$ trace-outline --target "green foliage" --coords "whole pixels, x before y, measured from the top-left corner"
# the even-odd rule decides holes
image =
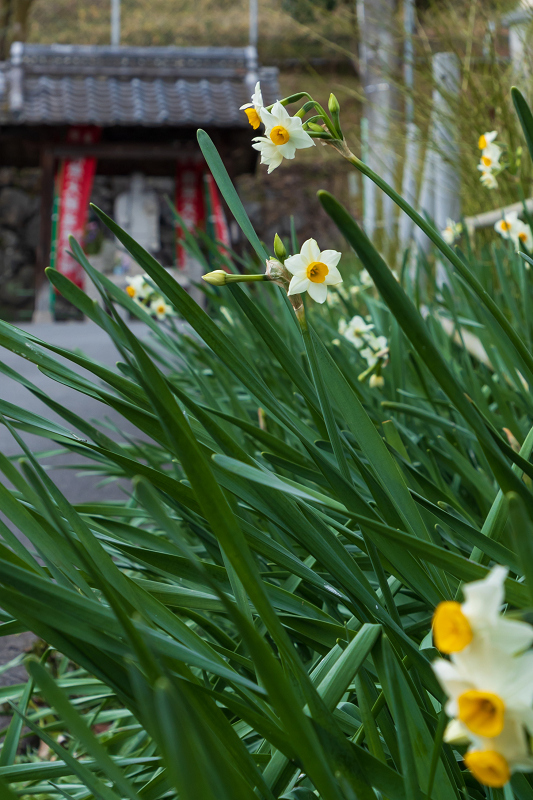
[[[209,314],[194,302],[169,273],[102,212],[96,211],[179,314],[160,325],[90,264],[76,241],[71,249],[105,299],[105,310],[53,269],[48,274],[53,286],[107,333],[121,356],[116,371],[1,322],[0,345],[32,362],[50,378],[94,398],[136,428],[135,436],[96,427],[0,361],[0,372],[28,388],[64,421],[60,424],[0,401],[0,420],[20,446],[21,458],[0,457],[0,504],[10,527],[0,522],[0,633],[31,629],[50,646],[39,660],[29,660],[27,684],[0,688],[0,699],[14,711],[0,755],[0,784],[5,797],[179,800],[311,800],[371,800],[378,794],[390,800],[501,797],[478,784],[464,769],[460,752],[442,743],[445,721],[443,695],[432,671],[431,615],[439,600],[461,598],[461,582],[484,577],[493,561],[509,566],[505,598],[516,615],[531,609],[531,571],[533,406],[529,389],[533,330],[531,277],[522,258],[502,242],[489,253],[449,251],[434,234],[448,266],[448,281],[437,288],[421,262],[417,276],[405,270],[398,281],[350,216],[332,196],[321,193],[320,200],[357,254],[341,263],[345,284],[336,305],[308,308],[309,327],[302,332],[282,289],[266,282],[205,288]],[[124,502],[71,504],[19,433],[35,433],[80,461],[79,470],[126,483]],[[359,378],[366,366],[357,348],[337,331],[340,318],[365,313],[391,344],[382,390]],[[206,134],[199,138],[217,181],[260,260],[266,255]],[[239,264],[202,237],[185,243],[197,254],[205,247],[217,268]],[[529,775],[515,775],[505,796],[531,800],[533,788]],[[150,337],[138,338],[119,310],[138,316],[150,329]],[[36,734],[55,760],[25,745]],[[358,277],[361,264],[370,272],[374,286],[365,286]],[[27,550],[11,531],[21,530],[32,544]],[[258,261],[248,260],[243,268],[256,274]]]

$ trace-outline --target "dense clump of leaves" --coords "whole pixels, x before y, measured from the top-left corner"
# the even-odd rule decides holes
[[[520,256],[501,245],[493,252],[495,273],[469,252],[460,255],[471,282],[450,269],[447,282],[437,290],[428,274],[419,282],[405,271],[398,282],[356,224],[331,196],[320,199],[361,259],[345,266],[345,283],[357,289],[339,296],[339,305],[310,312],[310,334],[305,342],[286,297],[278,287],[264,283],[207,290],[210,314],[197,305],[170,275],[109,218],[97,212],[184,321],[160,324],[91,265],[75,241],[72,252],[102,293],[100,306],[53,269],[48,275],[55,288],[107,333],[121,355],[117,371],[0,322],[0,345],[28,359],[52,378],[100,401],[137,429],[135,437],[105,430],[56,403],[27,379],[0,363],[1,373],[24,384],[65,421],[60,424],[0,401],[1,421],[19,441],[23,458],[17,462],[0,454],[0,504],[12,527],[0,522],[0,633],[33,630],[53,649],[28,663],[29,683],[0,690],[2,700],[15,705],[0,758],[0,785],[5,797],[210,800],[255,798],[371,800],[378,793],[391,800],[493,796],[464,770],[460,751],[441,744],[445,723],[442,692],[432,672],[431,616],[438,601],[459,596],[462,581],[484,577],[492,561],[509,566],[505,598],[517,612],[530,607],[533,510],[531,451],[533,445],[531,281]],[[129,488],[125,502],[72,505],[59,491],[39,459],[27,449],[18,432],[35,433],[83,459],[83,468],[108,479],[125,479]],[[359,352],[338,333],[339,318],[364,311],[391,344],[382,393],[357,378],[363,368]],[[261,261],[267,257],[208,138],[202,134],[203,150],[229,205]],[[234,271],[236,260],[203,237],[188,236],[187,245],[197,258]],[[16,756],[26,726],[56,757]],[[153,334],[141,341],[115,310],[119,305],[144,322]],[[514,775],[511,788],[521,800],[533,798],[529,775]],[[362,261],[379,291],[359,286],[356,275]],[[489,292],[513,330],[498,324],[483,292]],[[32,544],[27,549],[11,532],[22,531]]]

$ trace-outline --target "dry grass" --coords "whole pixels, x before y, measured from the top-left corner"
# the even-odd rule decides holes
[[[187,45],[240,46],[248,43],[248,0],[145,0],[122,0],[122,40],[124,44],[144,46]],[[305,24],[299,23],[283,10],[282,0],[261,0],[260,5],[260,51],[263,58],[275,59],[299,56],[303,57],[335,55],[353,52],[355,45],[353,16],[344,5],[334,12],[315,11],[315,19]],[[29,41],[48,43],[66,43],[107,44],[110,35],[109,0],[98,0],[88,3],[81,0],[36,0],[31,13]]]

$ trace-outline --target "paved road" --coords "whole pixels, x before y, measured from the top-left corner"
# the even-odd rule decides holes
[[[86,355],[114,369],[118,354],[112,343],[104,332],[94,324],[87,322],[29,324],[20,326],[42,340],[71,349],[79,349]],[[125,428],[124,421],[107,407],[92,398],[79,394],[43,375],[35,365],[0,347],[0,360],[30,380],[63,406],[70,407],[80,416],[89,420],[101,420],[104,414],[117,422],[121,421],[121,429]],[[69,463],[79,463],[79,457],[68,455],[54,459],[53,479],[68,499],[74,503],[89,501],[119,499],[123,494],[117,482],[101,487],[97,486],[99,479],[85,476],[80,477],[77,471],[59,468]],[[68,424],[20,384],[0,374],[0,398],[61,423],[68,428]],[[27,634],[0,638],[0,667],[10,661],[16,653],[31,647],[32,637]],[[0,451],[7,455],[19,454],[20,449],[5,427],[0,425]],[[21,434],[34,452],[45,451],[53,448],[54,444],[48,440],[30,434]],[[0,686],[25,680],[26,673],[22,666],[4,673],[0,672]],[[148,336],[148,329],[140,323],[130,323],[139,339]],[[66,362],[73,369],[88,376],[87,372],[70,362]],[[130,432],[134,429],[126,426]]]
[[[68,322],[70,323],[31,324],[19,326],[42,340],[73,350],[79,349],[86,355],[113,369],[118,359],[118,353],[108,336],[97,326],[90,322]],[[0,360],[36,385],[65,407],[70,407],[76,414],[90,421],[110,418],[124,427],[124,420],[103,404],[92,398],[79,393],[47,377],[32,363],[0,347]],[[65,421],[19,383],[0,374],[0,398],[69,427]],[[94,482],[85,478],[81,481],[72,469],[54,472],[54,479],[71,502],[81,502],[94,499]],[[21,449],[7,430],[0,425],[0,451],[8,455],[17,454]],[[23,437],[34,452],[52,449],[54,444],[43,438],[25,433]],[[148,329],[140,323],[130,323],[137,336],[142,339],[148,335]],[[100,490],[100,499],[109,499],[109,495],[118,496],[111,483]],[[94,380],[88,372],[65,359],[65,363],[73,370]],[[58,465],[65,462],[63,458],[53,462]],[[72,463],[73,457],[69,456],[65,460]],[[80,460],[74,456],[74,461]]]

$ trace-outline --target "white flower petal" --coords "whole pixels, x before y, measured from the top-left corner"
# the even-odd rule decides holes
[[[300,273],[306,277],[306,266],[304,263],[300,254],[296,254],[285,259],[284,265],[287,269],[290,272],[294,275],[299,275]]]
[[[325,279],[325,283],[328,285],[337,285],[343,282],[342,277],[337,267],[331,267],[330,265],[328,274]]]
[[[321,252],[320,256],[320,260],[327,265],[330,269],[337,266],[343,253],[333,250],[326,250]]]
[[[261,120],[265,126],[267,132],[280,123],[279,122],[278,119],[264,107],[260,109],[259,113]]]
[[[298,129],[289,131],[290,135],[290,139],[295,145],[297,149],[303,149],[308,148],[315,145],[314,140],[303,130],[300,128]]]
[[[472,683],[468,681],[459,669],[452,663],[443,659],[437,659],[432,665],[437,678],[448,696],[454,701],[462,692],[472,689]]]
[[[497,621],[494,628],[494,640],[499,648],[513,655],[526,650],[533,644],[533,627],[527,623],[500,617]]]
[[[310,281],[306,276],[293,276],[290,282],[289,286],[288,295],[299,294],[308,290]]]
[[[319,262],[321,254],[317,243],[315,239],[308,239],[303,243],[301,250],[301,256],[304,264],[307,266],[311,263],[315,262]]]
[[[325,283],[314,283],[310,281],[307,291],[311,298],[316,302],[320,303],[324,303],[327,297],[327,287]]]
[[[466,600],[462,605],[462,611],[469,620],[476,621],[496,623],[504,598],[504,582],[508,572],[507,568],[500,566],[495,566],[487,576],[481,580],[465,584],[462,589]]]
[[[296,147],[291,138],[285,144],[279,145],[275,145],[283,157],[287,159],[292,159],[295,157]]]
[[[279,120],[281,124],[284,124],[286,120],[290,118],[290,116],[286,109],[279,100],[272,106],[271,115]]]

